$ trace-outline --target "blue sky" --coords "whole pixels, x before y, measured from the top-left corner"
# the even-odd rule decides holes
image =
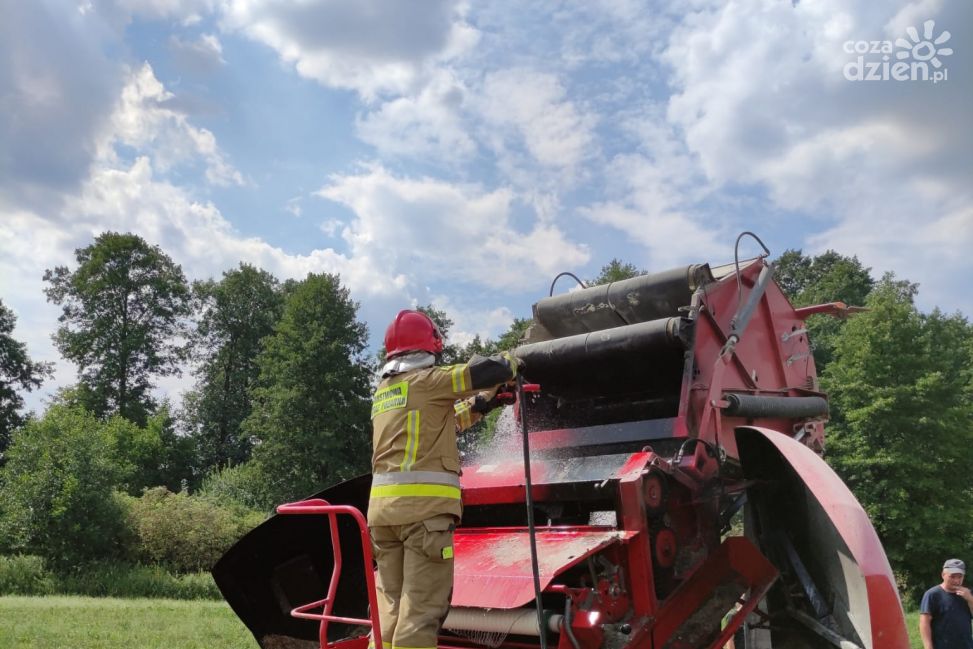
[[[432,302],[455,319],[454,339],[497,335],[547,292],[552,277],[564,269],[589,278],[614,256],[653,271],[693,262],[728,262],[738,232],[756,231],[776,255],[788,248],[856,255],[878,276],[887,269],[920,284],[919,306],[973,314],[973,136],[970,130],[973,4],[963,0],[875,1],[514,2],[278,0],[0,0],[0,297],[20,318],[15,334],[37,359],[58,361],[56,376],[30,403],[76,378],[49,341],[59,312],[43,298],[43,269],[73,262],[72,251],[105,230],[132,231],[163,247],[193,279],[213,277],[245,260],[286,279],[320,271],[341,273],[377,343],[388,319],[400,308]],[[189,374],[160,384],[174,398],[193,383]]]

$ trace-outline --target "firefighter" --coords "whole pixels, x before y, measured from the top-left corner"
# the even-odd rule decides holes
[[[442,335],[433,321],[420,311],[402,310],[385,331],[386,362],[372,402],[373,433],[372,484],[367,518],[378,568],[377,590],[383,649],[435,649],[441,623],[447,614],[453,581],[453,531],[462,514],[459,476],[460,466],[456,436],[498,404],[497,387],[516,378],[519,361],[508,353],[487,358],[475,356],[465,364],[442,366],[435,365],[443,349]]]

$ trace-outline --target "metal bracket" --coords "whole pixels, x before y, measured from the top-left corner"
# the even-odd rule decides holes
[[[788,341],[790,338],[808,333],[808,330],[805,328],[801,328],[790,332],[787,332],[781,335],[781,341],[784,342]]]

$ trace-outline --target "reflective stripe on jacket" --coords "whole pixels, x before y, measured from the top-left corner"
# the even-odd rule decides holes
[[[420,521],[439,514],[450,514],[459,518],[462,512],[459,484],[460,462],[455,434],[471,425],[479,418],[469,409],[469,403],[456,401],[511,380],[516,376],[516,360],[505,354],[488,358],[474,357],[469,363],[451,366],[417,369],[386,377],[380,383],[373,397],[372,415],[373,427],[372,487],[368,515],[369,525],[402,525]]]

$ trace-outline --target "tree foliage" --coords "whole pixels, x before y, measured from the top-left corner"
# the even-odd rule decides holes
[[[916,286],[885,275],[865,302],[870,310],[848,321],[834,345],[834,357],[821,379],[835,406],[828,436],[827,458],[863,504],[883,541],[890,560],[907,588],[917,589],[934,576],[944,557],[973,552],[973,492],[966,474],[973,463],[973,401],[971,392],[970,353],[973,330],[961,315],[946,316],[937,310],[923,316],[913,304]]]
[[[805,256],[800,250],[787,250],[776,261],[775,279],[796,307],[840,301],[848,305],[857,306],[864,304],[874,284],[869,268],[864,267],[857,257],[845,257],[832,250],[814,257]],[[845,322],[827,315],[809,316],[806,322],[817,368],[820,374],[832,359],[834,347]]]
[[[257,386],[253,389],[253,408],[242,429],[256,441],[253,457],[267,485],[271,505],[277,502],[307,495],[323,487],[364,472],[368,467],[370,455],[370,375],[373,368],[364,355],[367,341],[367,328],[357,318],[357,306],[335,274],[311,275],[296,286],[286,300],[282,316],[274,334],[267,338],[257,362],[260,372]]]
[[[125,468],[117,487],[132,495],[137,495],[147,488],[162,486],[172,491],[179,491],[195,481],[196,449],[192,439],[177,434],[168,403],[163,403],[142,427],[118,416],[111,418],[105,425],[111,439],[117,461]]]
[[[76,250],[77,267],[73,272],[63,265],[46,271],[43,279],[50,284],[45,290],[48,300],[63,307],[54,341],[63,356],[78,366],[80,377],[79,394],[87,407],[99,417],[119,414],[142,425],[155,405],[150,394],[153,377],[179,373],[178,364],[183,358],[183,349],[177,340],[184,332],[183,318],[190,313],[190,293],[182,270],[157,246],[152,246],[136,235],[107,232],[97,237],[92,245]]]
[[[17,389],[30,391],[39,387],[45,377],[50,375],[51,364],[32,361],[28,356],[25,344],[14,339],[12,335],[16,322],[16,317],[12,311],[6,307],[0,298],[0,459],[2,459],[5,451],[9,444],[12,432],[26,421],[19,411],[25,405]]]
[[[241,433],[241,424],[251,412],[250,388],[256,383],[258,375],[257,357],[261,348],[261,341],[272,332],[281,314],[283,295],[279,283],[271,274],[247,264],[241,264],[238,268],[224,273],[219,283],[212,280],[194,283],[194,292],[200,313],[193,339],[193,346],[199,367],[197,385],[184,399],[184,420],[197,444],[200,469],[240,464],[250,458],[250,440]]]
[[[629,262],[624,262],[614,257],[610,262],[602,267],[598,276],[587,281],[587,286],[595,286],[619,281],[646,274],[646,271],[641,269]]]
[[[130,422],[117,418],[107,423],[99,421],[84,409],[55,405],[48,409],[43,418],[30,421],[18,433],[8,451],[8,460],[0,475],[0,540],[8,550],[39,554],[56,567],[68,567],[87,560],[120,555],[124,544],[124,523],[121,509],[113,496],[113,488],[132,472],[132,465],[119,461],[115,447],[115,427],[131,426]]]
[[[448,342],[449,333],[455,323],[445,311],[435,308],[432,304],[424,306],[419,306],[416,310],[425,314],[436,324],[444,340],[444,348],[442,353],[440,362],[447,365],[464,362],[468,359],[461,357],[463,350],[461,346]]]

